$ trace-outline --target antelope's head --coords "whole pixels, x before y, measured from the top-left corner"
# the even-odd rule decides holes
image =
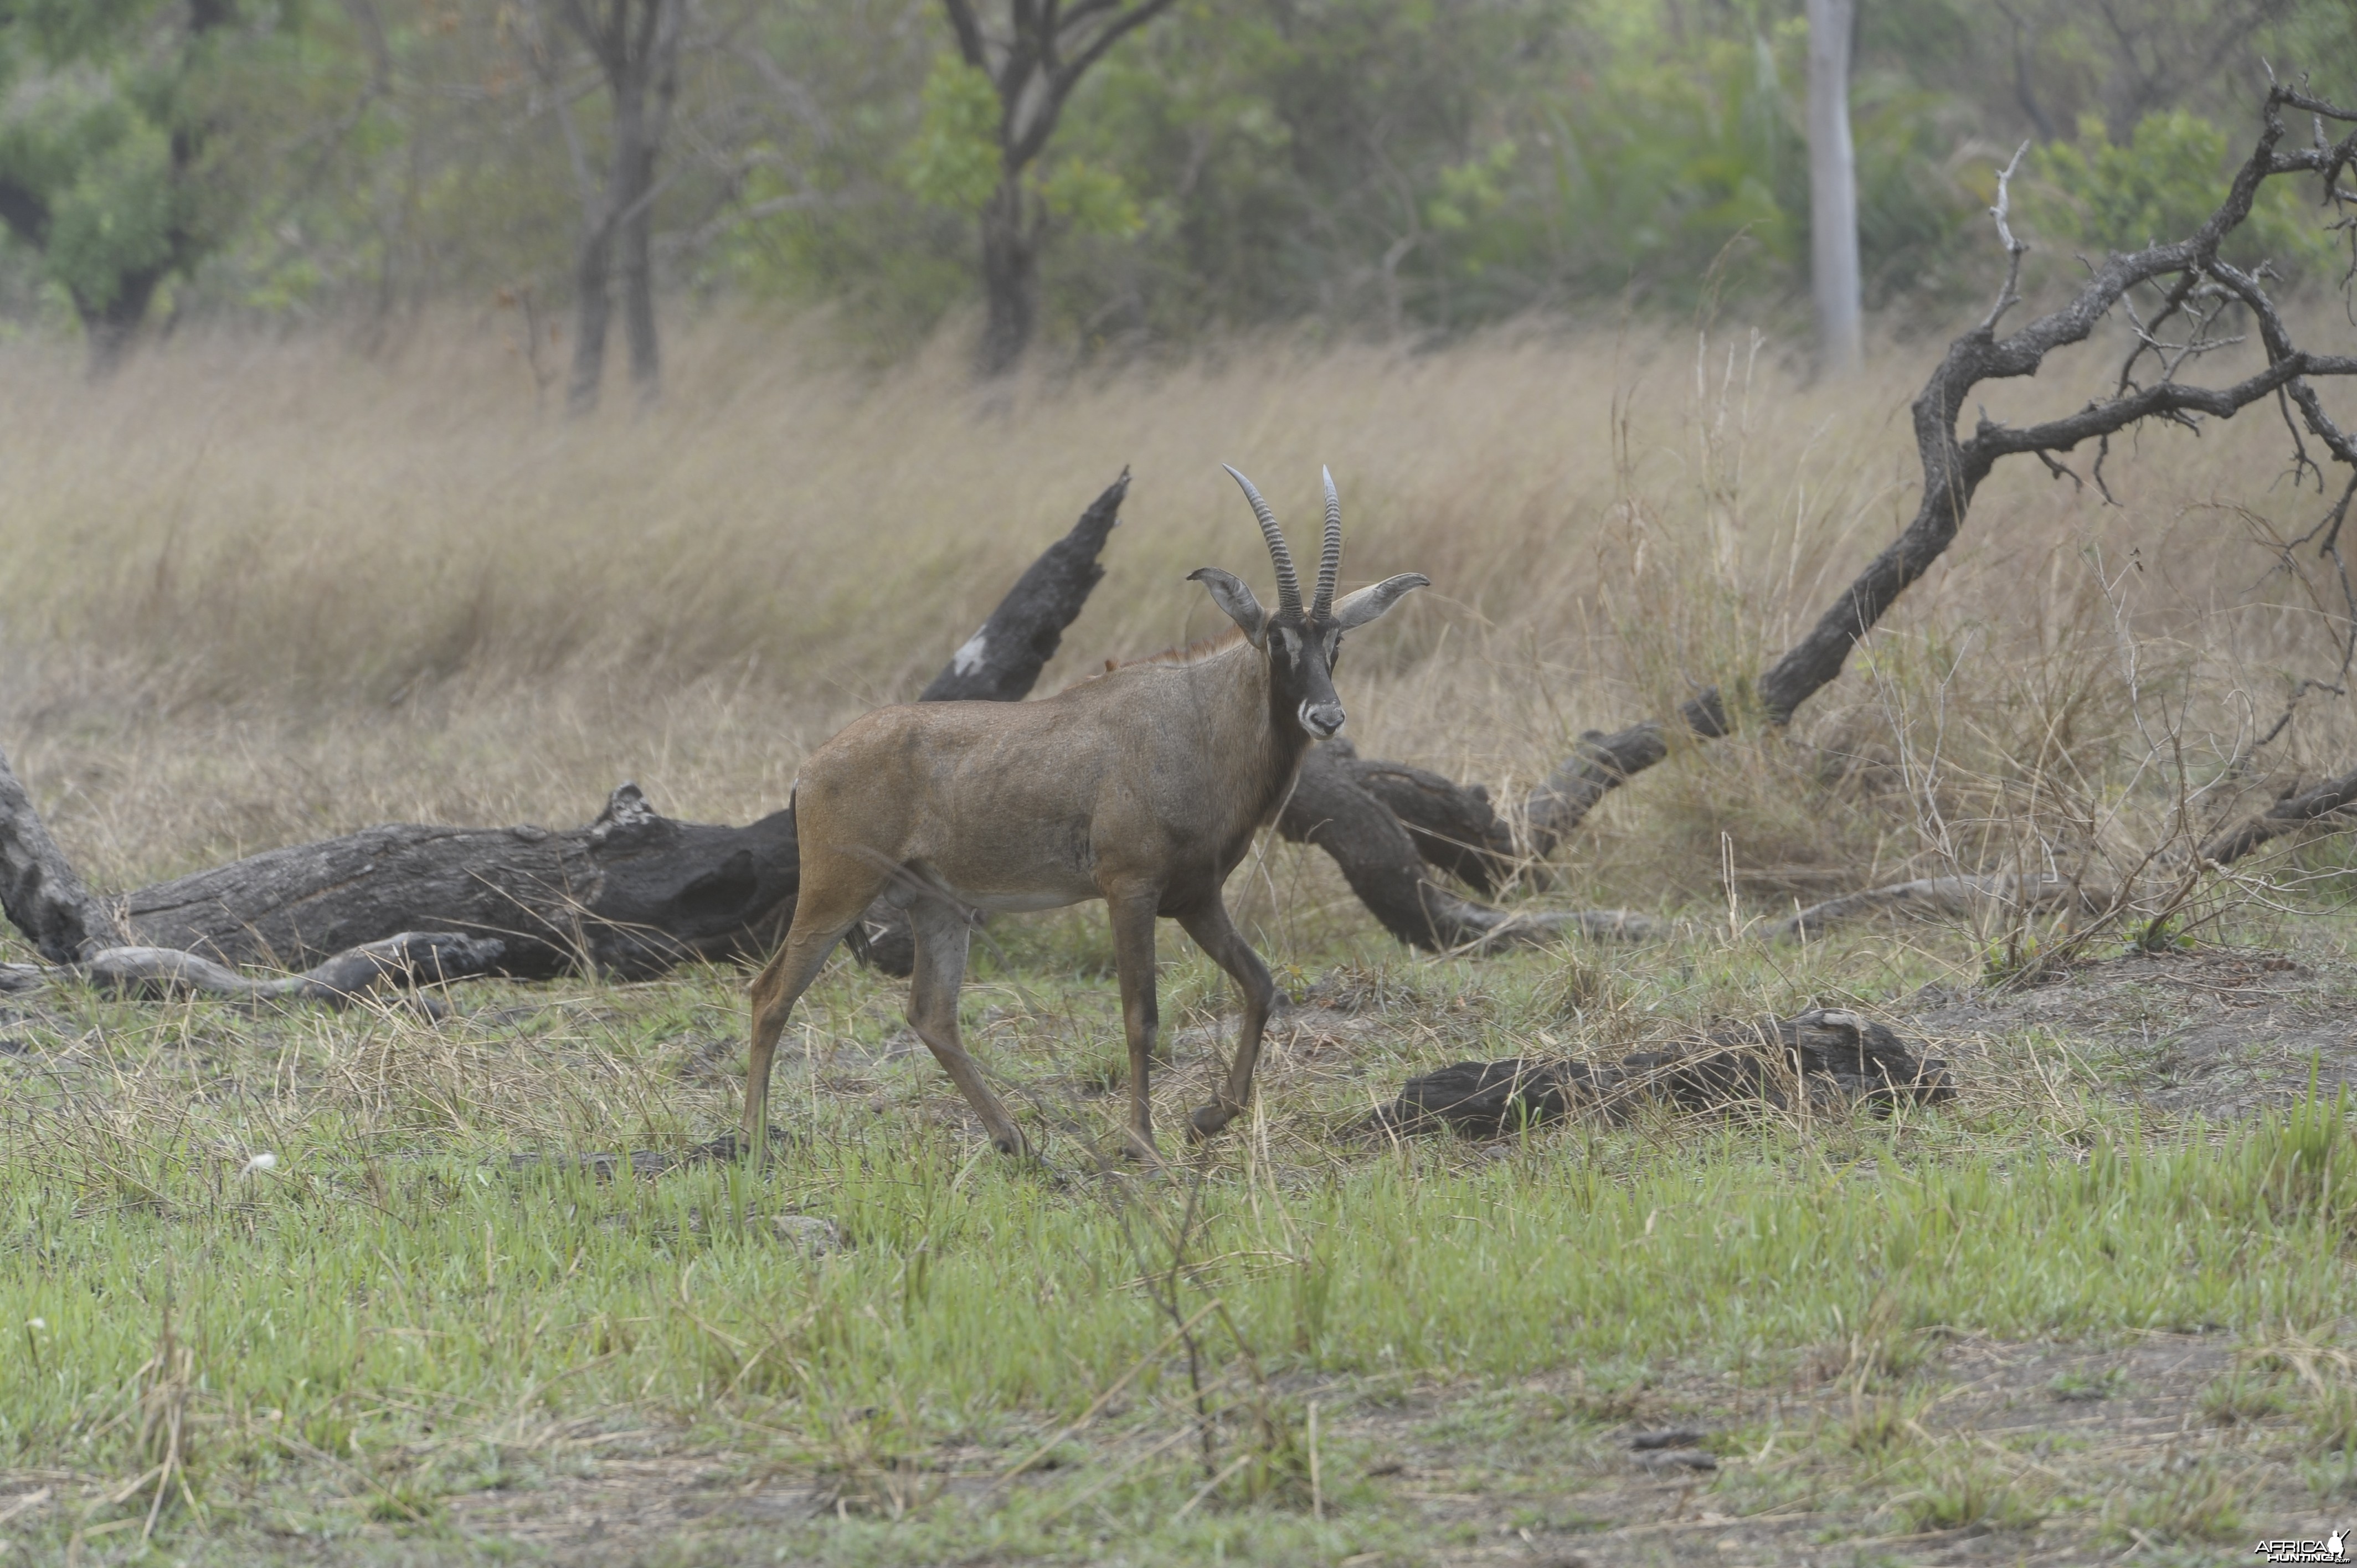
[[[1268,504],[1246,477],[1228,467],[1252,507],[1270,552],[1277,577],[1278,605],[1273,612],[1264,607],[1245,584],[1227,572],[1207,566],[1190,574],[1267,660],[1275,706],[1292,711],[1308,735],[1322,740],[1341,731],[1347,716],[1331,682],[1343,633],[1377,619],[1408,592],[1430,582],[1420,574],[1404,574],[1334,600],[1342,547],[1340,500],[1329,471],[1324,473],[1325,519],[1323,546],[1314,596],[1305,609],[1288,546]]]

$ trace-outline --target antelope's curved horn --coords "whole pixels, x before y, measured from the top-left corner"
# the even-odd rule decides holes
[[[1250,480],[1232,466],[1222,465],[1239,485],[1253,509],[1268,547],[1276,572],[1280,613],[1301,611],[1301,603],[1297,576],[1287,545],[1271,509]]]
[[[1313,618],[1324,618],[1330,611],[1340,564],[1342,542],[1340,499],[1329,468],[1321,467],[1325,503],[1324,532],[1320,564],[1310,614]]]

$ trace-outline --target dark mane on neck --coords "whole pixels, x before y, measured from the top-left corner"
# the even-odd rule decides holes
[[[1232,626],[1185,646],[1168,649],[1131,660],[1108,662],[1108,670],[1140,665],[1173,664],[1181,665],[1202,661],[1244,641],[1243,631]]]

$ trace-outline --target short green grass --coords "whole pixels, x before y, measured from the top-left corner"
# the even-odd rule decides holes
[[[1533,1498],[1534,1466],[1578,1473],[1662,1379],[1706,1375],[1739,1389],[1789,1383],[1813,1358],[1849,1396],[1791,1482],[1867,1532],[2028,1530],[2060,1512],[2117,1541],[2222,1541],[2242,1525],[2237,1481],[2214,1466],[2079,1498],[1980,1449],[1932,1436],[1921,1371],[1947,1338],[2106,1341],[2148,1330],[2330,1335],[2351,1308],[2348,1111],[2330,1101],[2231,1129],[2153,1124],[2116,1104],[2050,1036],[1984,1042],[1956,1107],[1897,1118],[1580,1126],[1501,1144],[1352,1142],[1348,1124],[1408,1071],[1456,1058],[1673,1035],[1691,1022],[1894,988],[1932,961],[1868,942],[1777,956],[1698,942],[1642,955],[1544,954],[1446,962],[1374,950],[1288,976],[1296,989],[1355,1002],[1364,1036],[1276,1047],[1256,1112],[1233,1136],[1147,1173],[1111,1159],[1110,987],[1085,923],[1011,925],[969,995],[967,1027],[1047,1143],[1036,1166],[990,1155],[922,1052],[892,1054],[898,986],[846,968],[822,983],[777,1085],[785,1141],[770,1173],[704,1164],[650,1179],[513,1156],[679,1146],[725,1127],[734,1101],[739,976],[705,972],[642,986],[467,987],[455,1018],[123,1004],[55,991],[5,1028],[17,1052],[0,1059],[0,1470],[45,1478],[59,1503],[0,1526],[22,1561],[490,1560],[539,1549],[470,1524],[462,1499],[559,1491],[615,1452],[707,1455],[747,1486],[791,1478],[809,1506],[727,1545],[653,1542],[648,1561],[1080,1561],[1289,1563],[1439,1560],[1489,1529],[1407,1502],[1384,1466],[1400,1443],[1457,1455],[1456,1494],[1496,1493],[1496,1531],[1579,1535],[1586,1515]],[[2348,1444],[2347,1390],[2253,1364],[2203,1400],[2219,1423],[2302,1412],[2319,1463]],[[1221,992],[1191,954],[1165,981],[1179,1053],[1161,1115],[1173,1128]],[[1720,1474],[1726,1509],[1784,1506],[1767,1481]],[[1747,1418],[1726,1445],[1770,1452],[1780,1440]],[[796,1215],[829,1221],[842,1244],[813,1248]],[[1384,1411],[1420,1399],[1432,1413],[1384,1426]]]

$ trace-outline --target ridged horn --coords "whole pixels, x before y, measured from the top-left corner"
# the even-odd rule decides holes
[[[1297,573],[1288,547],[1270,507],[1249,479],[1232,466],[1222,465],[1239,485],[1253,509],[1270,552],[1276,573],[1280,613],[1299,613],[1302,608]]]
[[[1310,614],[1313,619],[1323,619],[1330,612],[1340,564],[1342,541],[1340,499],[1329,468],[1321,467],[1325,504],[1324,532],[1320,564]]]

